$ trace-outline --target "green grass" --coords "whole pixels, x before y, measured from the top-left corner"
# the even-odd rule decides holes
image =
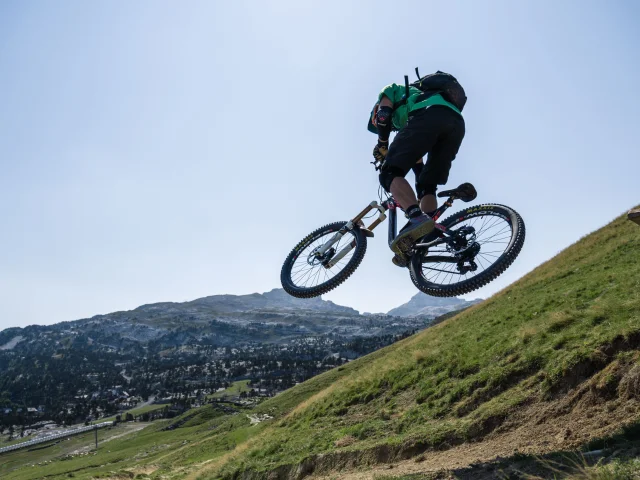
[[[492,298],[439,325],[345,366],[342,375],[334,375],[328,389],[321,375],[282,395],[293,396],[303,388],[319,393],[314,399],[273,424],[261,439],[227,465],[222,471],[229,473],[238,469],[268,470],[283,464],[297,463],[312,454],[333,452],[341,438],[350,437],[357,439],[342,450],[366,449],[381,445],[460,443],[480,436],[521,404],[535,398],[545,398],[576,383],[584,366],[602,363],[603,352],[599,348],[639,334],[640,325],[640,229],[622,217],[606,227],[588,236]],[[626,356],[618,361],[636,362],[638,358]]]
[[[129,410],[124,411],[118,414],[121,418],[124,421],[128,413],[135,417],[141,415],[145,413],[151,412],[162,409],[169,406],[165,404],[152,404],[150,405],[146,405],[141,407],[137,407]],[[116,420],[116,415],[102,419],[99,419],[95,422],[101,422],[112,421]]]
[[[191,410],[174,419],[155,422],[139,432],[101,444],[97,453],[67,458],[70,452],[80,447],[92,445],[93,434],[76,437],[69,441],[58,444],[50,451],[22,451],[0,456],[0,478],[7,480],[61,479],[68,478],[88,479],[109,477],[115,472],[127,476],[131,475],[131,470],[142,465],[166,462],[174,467],[203,461],[223,454],[247,438],[246,432],[249,422],[245,415],[226,416],[213,412],[214,406],[207,406]],[[183,427],[172,430],[164,430],[167,426],[187,416],[189,419]],[[122,432],[129,426],[138,424],[128,423],[114,428],[112,432]],[[206,439],[206,446],[201,444]]]
[[[235,382],[229,387],[223,391],[214,393],[207,396],[207,399],[221,399],[239,395],[244,392],[248,392],[252,389],[249,386],[250,380],[243,380]]]
[[[585,238],[490,299],[430,329],[316,377],[258,405],[250,413],[269,413],[275,419],[251,426],[245,412],[233,416],[219,415],[205,406],[181,428],[165,432],[161,428],[176,420],[157,423],[127,440],[113,440],[108,451],[93,457],[54,462],[46,467],[48,478],[98,478],[116,474],[129,475],[134,467],[153,465],[156,469],[149,478],[222,478],[243,470],[267,471],[286,464],[295,464],[314,454],[356,450],[369,451],[377,447],[396,448],[418,444],[425,446],[452,445],[482,437],[522,404],[545,400],[561,394],[602,368],[598,388],[611,389],[620,381],[618,371],[639,364],[640,352],[636,352],[640,329],[640,228],[622,217]],[[45,470],[34,468],[16,470],[1,478],[25,480],[39,478]],[[236,396],[242,387],[235,385],[223,393]]]
[[[610,464],[588,468],[586,468],[570,477],[571,480],[637,480],[640,476],[640,458],[634,458],[632,459],[616,460]]]
[[[64,470],[72,462],[59,460],[80,449],[94,450],[95,444],[94,431],[75,436],[48,444],[43,446],[39,445],[32,450],[25,449],[7,454],[0,455],[0,478],[12,478],[12,474],[18,476],[15,478],[41,478],[37,475],[43,475],[44,469],[48,472],[52,465],[62,465]],[[122,436],[126,439],[126,434],[144,426],[138,424],[128,424],[117,427],[98,431],[99,448],[98,455],[108,450],[115,440],[104,443],[105,441],[117,436]],[[98,456],[91,453],[91,457]],[[34,476],[32,472],[39,472]],[[132,432],[130,436],[134,436]]]
[[[549,478],[572,480],[636,480],[640,478],[640,459],[637,455],[637,450],[629,449],[625,451],[618,450],[616,459],[608,456],[614,452],[610,451],[604,456],[598,459],[590,459],[574,455],[554,455],[554,459],[528,459],[529,465],[535,463],[539,473],[527,476],[527,480],[545,480]]]

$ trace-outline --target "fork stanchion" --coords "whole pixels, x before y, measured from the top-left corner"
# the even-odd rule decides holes
[[[367,213],[375,208],[379,211],[379,215],[377,219],[372,222],[368,227],[363,229],[370,232],[386,219],[386,208],[374,201],[369,205]],[[370,235],[373,236],[373,234]]]
[[[385,218],[386,220],[386,215],[382,218],[378,218],[374,221],[372,223],[367,229],[371,231],[384,221]]]
[[[358,223],[365,215],[375,208],[377,208],[378,205],[376,201],[373,201],[355,217],[354,217],[352,221],[354,225]]]

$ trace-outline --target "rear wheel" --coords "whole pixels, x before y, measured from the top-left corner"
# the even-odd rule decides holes
[[[354,228],[346,233],[322,255],[318,255],[318,250],[334,236],[347,222],[336,222],[320,228],[308,235],[294,247],[284,262],[281,272],[281,282],[285,291],[294,297],[303,298],[311,298],[327,293],[345,281],[357,268],[365,255],[367,246],[366,237],[360,229]],[[352,247],[345,256],[332,266],[331,262],[347,246]]]
[[[428,249],[418,249],[411,259],[410,268],[411,279],[417,288],[428,295],[446,297],[461,295],[475,290],[494,280],[510,266],[521,251],[525,237],[525,225],[523,219],[515,210],[503,205],[487,204],[468,208],[447,218],[440,224],[457,233],[453,242],[436,244]],[[426,243],[437,238],[434,233],[422,240]]]

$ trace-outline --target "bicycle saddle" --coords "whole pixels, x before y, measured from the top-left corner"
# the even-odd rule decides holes
[[[455,188],[455,189],[443,191],[437,194],[438,197],[454,197],[461,200],[465,202],[469,202],[473,200],[477,197],[477,192],[474,186],[470,183],[464,183]]]

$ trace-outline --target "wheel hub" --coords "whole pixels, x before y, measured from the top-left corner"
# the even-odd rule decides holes
[[[474,228],[470,226],[464,226],[457,231],[457,235],[453,239],[447,248],[454,256],[458,260],[457,265],[458,271],[462,274],[472,271],[476,271],[478,267],[474,260],[476,256],[480,251],[480,244],[476,242],[476,233]]]
[[[316,266],[321,265],[326,266],[334,256],[336,252],[335,248],[331,247],[323,254],[319,256],[318,251],[323,247],[319,246],[312,251],[309,255],[307,259],[307,263],[312,266]]]
[[[476,241],[476,237],[475,228],[468,226],[460,228],[456,233],[456,236],[452,238],[446,249],[455,256],[467,256],[470,252],[473,258],[479,252],[479,245]],[[473,251],[477,248],[477,251]]]

